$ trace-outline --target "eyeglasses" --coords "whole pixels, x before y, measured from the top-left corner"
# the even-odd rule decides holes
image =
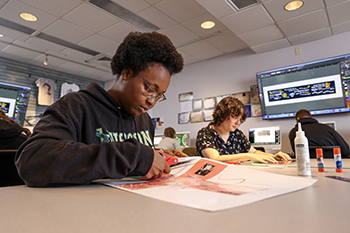
[[[143,94],[147,99],[150,99],[155,98],[156,102],[160,102],[166,100],[166,96],[163,94],[158,94],[157,91],[156,91],[151,87],[149,85],[144,78],[141,73],[139,73],[143,80],[146,85],[147,89]]]
[[[244,121],[242,118],[240,118],[236,117],[238,116],[231,115],[230,120],[231,122],[237,124],[235,125],[239,125],[245,122]]]

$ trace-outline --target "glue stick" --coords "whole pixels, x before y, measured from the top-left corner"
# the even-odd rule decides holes
[[[317,160],[318,168],[318,172],[325,172],[324,165],[324,161],[323,152],[322,148],[317,148],[316,151]]]
[[[340,148],[333,148],[333,153],[336,165],[336,172],[340,172],[339,173],[343,172],[342,166],[342,162]]]

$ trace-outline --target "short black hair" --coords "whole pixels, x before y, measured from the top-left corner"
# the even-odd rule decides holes
[[[111,62],[112,73],[119,78],[123,70],[131,69],[135,76],[144,69],[155,64],[161,64],[167,69],[170,75],[178,73],[183,69],[184,63],[182,55],[178,53],[175,47],[169,38],[162,34],[155,32],[146,33],[138,32],[130,32],[119,46]]]
[[[306,118],[311,117],[311,115],[309,111],[305,109],[301,109],[296,113],[295,117],[296,119],[299,118]]]
[[[226,97],[219,102],[216,107],[213,114],[213,125],[218,126],[226,120],[230,115],[238,116],[242,115],[242,122],[246,121],[247,115],[247,111],[243,103],[238,99],[231,96],[227,97]]]

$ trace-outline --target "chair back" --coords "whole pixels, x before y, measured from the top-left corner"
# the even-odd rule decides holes
[[[17,169],[15,165],[15,156],[17,152],[17,150],[0,150],[0,187],[10,186],[17,185],[23,185],[24,183],[22,179],[20,177],[18,173]]]

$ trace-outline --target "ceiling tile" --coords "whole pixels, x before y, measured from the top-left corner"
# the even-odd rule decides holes
[[[181,49],[184,51],[186,51],[186,53],[192,56],[215,49],[215,47],[209,43],[203,40],[181,47]]]
[[[221,33],[212,37],[205,39],[205,40],[213,45],[218,48],[222,48],[227,46],[239,43],[242,43],[242,40],[231,31],[227,29],[222,31],[221,32]]]
[[[1,18],[5,18],[5,19],[16,23],[36,30],[40,30],[44,28],[49,25],[57,19],[53,16],[35,8],[29,6],[25,4],[15,1],[10,1],[9,3],[0,10],[0,14]],[[19,14],[23,12],[31,13],[33,14],[37,17],[37,21],[36,22],[32,22],[26,21],[19,17]]]
[[[177,46],[190,41],[198,38],[199,37],[188,29],[181,25],[177,25],[173,27],[162,31],[160,32],[168,36],[175,46]]]
[[[194,0],[165,0],[155,5],[155,7],[171,17],[173,19],[180,23],[181,23],[196,17],[202,14],[206,13],[206,10]]]
[[[285,11],[284,7],[288,1],[274,0],[263,3],[267,10],[270,14],[273,19],[278,22],[288,19],[312,12],[312,11],[319,10],[324,8],[324,5],[322,0],[310,0],[304,1],[304,5],[299,9],[294,11]]]
[[[345,22],[345,23],[334,25],[331,27],[333,35],[334,35],[350,31],[350,22]]]
[[[328,8],[328,13],[330,21],[332,25],[340,24],[345,22],[350,21],[350,13],[349,15],[350,7],[350,1],[349,1],[336,5],[334,5]]]
[[[71,10],[77,6],[82,3],[82,0],[61,0],[57,1],[53,0],[44,0],[46,1],[38,0],[17,0],[28,5],[29,5],[53,15],[60,17],[67,13]]]
[[[25,41],[30,44],[31,44],[51,50],[58,52],[63,50],[66,47],[57,44],[55,43],[50,42],[46,40],[40,39],[42,38],[33,37]]]
[[[82,52],[69,48],[66,48],[61,51],[60,50],[60,54],[68,56],[73,58],[77,58],[81,60],[87,60],[91,58],[92,56]]]
[[[202,15],[182,23],[182,25],[189,29],[193,32],[202,37],[216,32],[219,31],[227,29],[225,25],[224,25],[217,19],[210,14],[208,13]],[[215,25],[213,28],[209,29],[203,29],[201,26],[202,23],[206,21],[212,21],[216,24]]]
[[[247,49],[247,45],[243,42],[238,42],[240,43],[237,43],[230,45],[222,47],[220,47],[220,50],[226,53],[231,53],[245,49]]]
[[[115,42],[100,35],[95,34],[95,35],[92,36],[78,43],[78,45],[97,51],[101,53],[105,53],[116,50],[119,44],[120,43]]]
[[[183,50],[179,49],[178,48],[178,52],[182,55],[184,59],[184,62],[187,66],[187,64],[194,63],[199,61],[199,59],[193,57],[184,52]]]
[[[269,26],[261,28],[248,32],[237,35],[251,47],[261,44],[264,44],[271,41],[275,41],[284,37],[280,30],[277,26],[273,25],[269,25]]]
[[[275,41],[260,45],[251,47],[251,48],[254,52],[259,53],[267,52],[272,50],[279,49],[290,46],[290,44],[285,38],[283,39],[282,39]]]
[[[107,38],[108,38],[117,43],[121,43],[126,36],[131,32],[135,31],[139,31],[141,30],[137,29],[129,24],[126,23],[122,21],[121,21],[112,26],[100,32],[99,34]]]
[[[11,38],[23,41],[25,41],[30,38],[30,35],[21,32],[15,31],[17,30],[10,29],[6,27],[4,27],[0,25],[0,34],[1,34],[5,37]]]
[[[326,7],[327,6],[329,6],[334,5],[345,1],[343,0],[325,0]]]
[[[270,25],[274,23],[270,16],[269,15],[261,5],[257,5],[257,6],[252,7],[233,14],[228,16],[221,19],[224,24],[235,33],[239,34],[257,29],[263,27]]]
[[[120,21],[120,20],[113,16],[108,13],[107,13],[88,4],[82,4],[69,13],[63,17],[63,19],[76,25],[84,28],[96,33],[111,26],[116,23]]]
[[[93,34],[92,32],[72,24],[66,21],[62,20],[58,20],[42,31],[44,33],[64,40],[72,43],[76,43],[84,39],[85,39]]]
[[[316,39],[320,39],[331,36],[332,35],[330,29],[328,28],[325,28],[310,32],[309,32],[299,35],[287,38],[289,42],[293,45],[295,45],[308,42]]]
[[[309,32],[310,31],[314,31],[319,29],[324,28],[329,26],[327,16],[324,10],[320,10],[305,15],[277,23],[287,37],[298,35]]]
[[[221,50],[217,49],[213,49],[211,50],[210,50],[194,55],[194,57],[200,60],[205,60],[216,57],[223,55],[224,55],[224,51],[223,53]]]
[[[163,29],[169,28],[176,25],[177,23],[177,22],[156,8],[154,7],[150,7],[144,10],[139,13],[139,16],[160,28]]]
[[[222,0],[218,1],[219,0],[195,0],[203,7],[214,16],[219,19],[223,17],[227,16],[236,12],[230,7],[226,1]]]
[[[27,43],[17,40],[16,40],[11,44],[14,44],[20,47],[25,48],[34,52],[40,52],[44,53],[49,50],[48,49],[41,47],[31,44]]]
[[[12,45],[10,46],[8,46],[2,50],[1,51],[1,56],[6,58],[15,60],[23,62],[26,62],[40,55],[40,53],[35,52],[25,49]]]

